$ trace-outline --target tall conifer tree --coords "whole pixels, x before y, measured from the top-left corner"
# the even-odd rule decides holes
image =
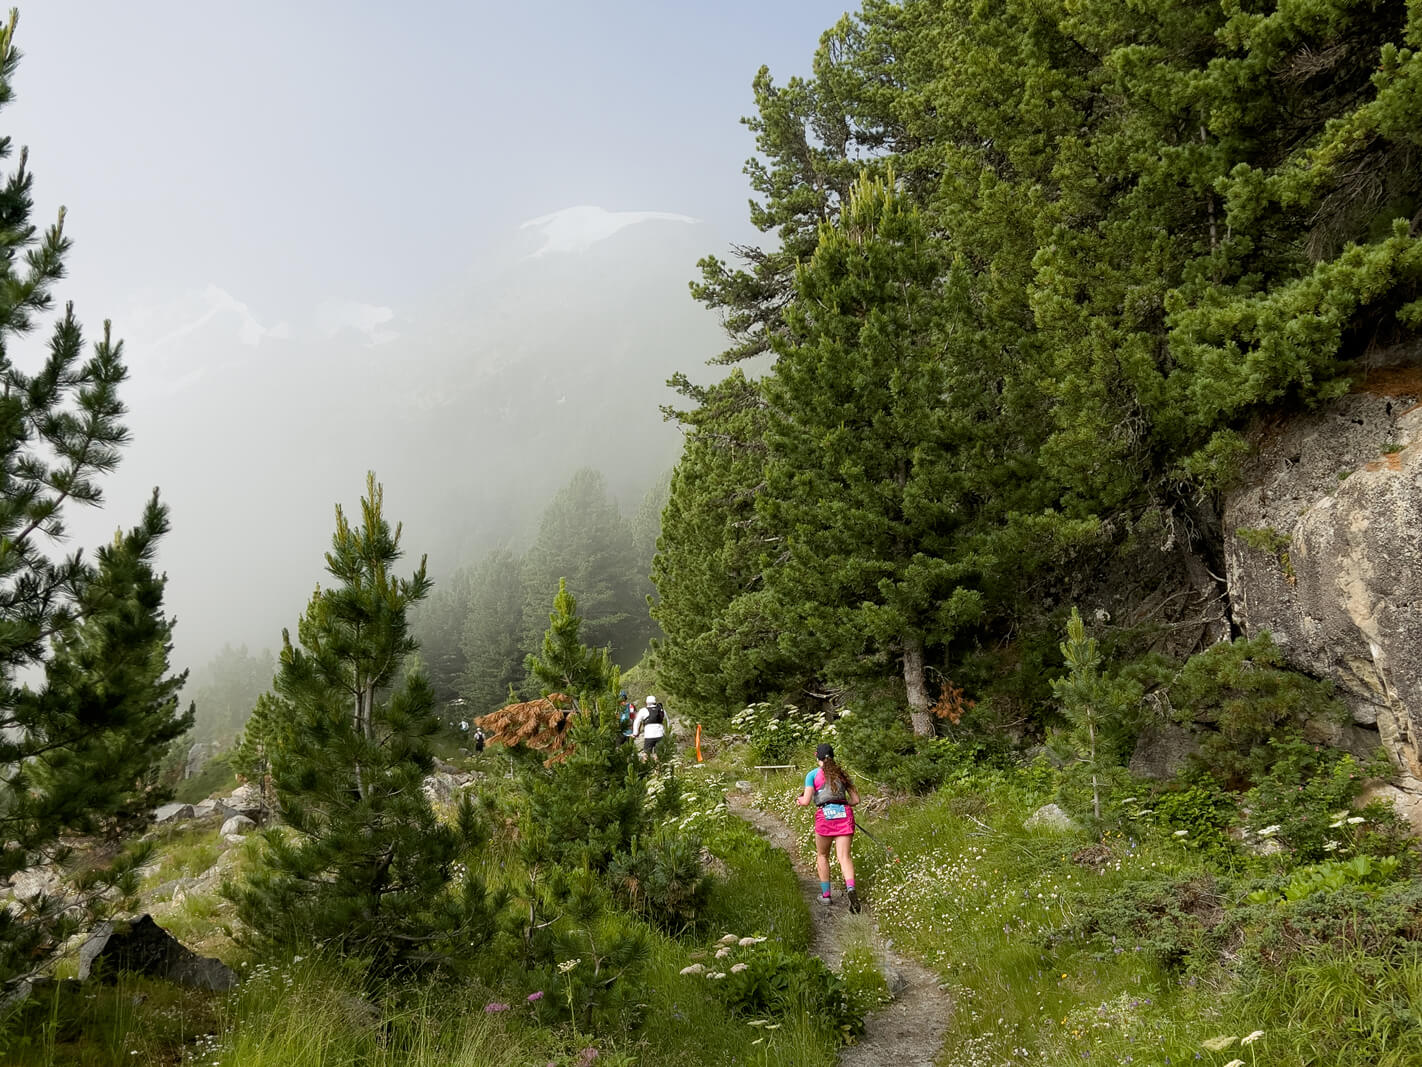
[[[523,634],[524,589],[519,559],[505,548],[489,552],[474,570],[470,578],[469,606],[462,630],[462,643],[466,667],[460,683],[460,694],[471,703],[473,715],[484,715],[506,703],[510,687],[520,684],[525,676]]]
[[[421,673],[401,674],[402,663],[417,647],[409,632],[408,609],[429,592],[424,560],[409,579],[396,578],[391,571],[401,557],[399,525],[393,531],[383,515],[383,492],[371,474],[361,503],[362,523],[352,527],[339,505],[327,569],[337,584],[317,590],[299,624],[296,644],[285,631],[275,690],[293,719],[269,757],[281,815],[288,826],[269,833],[264,860],[244,885],[227,887],[254,940],[321,945],[370,958],[376,974],[445,959],[456,945],[464,951],[490,933],[482,885],[468,876],[459,893],[452,887],[452,868],[462,849],[473,844],[477,828],[467,797],[457,827],[439,822],[421,786],[433,766],[429,743],[439,728],[432,691]]]
[[[24,149],[15,168],[0,179],[0,880],[65,854],[60,835],[111,827],[113,818],[131,817],[157,797],[145,789],[167,745],[192,722],[178,711],[175,693],[183,678],[166,673],[172,623],[162,612],[163,579],[151,569],[157,541],[167,529],[167,514],[154,493],[138,525],[98,552],[97,566],[79,552],[60,556],[65,506],[102,504],[99,477],[113,470],[128,439],[118,389],[127,376],[120,343],[109,336],[108,325],[86,359],[83,333],[71,306],[66,306],[53,326],[40,367],[29,374],[13,362],[16,345],[51,309],[70,243],[63,230],[64,214],[41,235],[32,221],[32,179]],[[79,913],[44,897],[0,911],[0,984],[37,970],[79,924]],[[0,108],[9,102],[20,55],[14,44],[17,17],[14,12],[0,30]],[[95,891],[106,881],[132,884],[119,867],[87,879]],[[11,157],[11,141],[0,137],[0,160]],[[101,908],[103,901],[93,893],[80,901]]]
[[[779,345],[776,372],[768,382],[767,491],[756,503],[770,529],[783,538],[783,554],[768,576],[784,620],[780,645],[801,662],[821,661],[838,673],[890,657],[900,665],[916,734],[931,732],[925,654],[930,645],[941,646],[980,610],[975,562],[954,540],[967,518],[966,482],[955,455],[962,438],[950,374],[932,324],[943,267],[916,208],[896,193],[890,181],[863,177],[853,190],[836,226],[824,226],[817,251],[797,276],[797,300],[786,314],[800,343]]]

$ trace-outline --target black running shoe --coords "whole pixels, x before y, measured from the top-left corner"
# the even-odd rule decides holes
[[[846,892],[850,913],[860,913],[861,907],[858,896],[855,888],[849,887]]]

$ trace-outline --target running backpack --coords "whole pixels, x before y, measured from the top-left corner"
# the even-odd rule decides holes
[[[664,723],[664,710],[659,702],[648,707],[645,722],[648,724],[660,725]]]
[[[837,780],[832,784],[826,775],[826,783],[814,791],[814,802],[817,807],[822,807],[828,804],[838,804],[843,805],[848,803],[847,791],[842,782]]]

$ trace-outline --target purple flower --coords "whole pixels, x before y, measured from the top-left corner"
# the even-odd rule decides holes
[[[589,1067],[595,1060],[599,1058],[599,1052],[597,1048],[593,1047],[587,1047],[581,1051],[576,1062],[577,1067]]]
[[[529,994],[526,999],[530,1003],[536,1002],[542,999],[544,995],[543,991],[539,990]]]
[[[485,1005],[484,1011],[487,1013],[497,1013],[509,1010],[509,1004],[498,1002],[492,1002]]]

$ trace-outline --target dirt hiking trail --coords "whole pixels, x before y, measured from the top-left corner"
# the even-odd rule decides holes
[[[884,976],[895,999],[867,1017],[865,1031],[855,1044],[843,1048],[839,1061],[840,1067],[933,1067],[940,1052],[952,1008],[951,998],[940,989],[940,979],[922,965],[895,952],[880,936],[874,924],[872,901],[866,900],[862,914],[850,915],[842,891],[842,883],[836,886],[833,906],[825,907],[819,903],[819,883],[812,858],[801,857],[794,832],[774,816],[751,806],[746,795],[732,792],[727,797],[728,807],[791,858],[814,923],[809,951],[837,971],[840,967],[846,936],[850,930],[866,930]]]

